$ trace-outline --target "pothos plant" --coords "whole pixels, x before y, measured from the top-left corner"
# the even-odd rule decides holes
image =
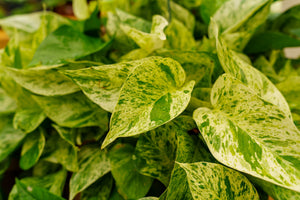
[[[192,0],[186,1],[148,0],[91,1],[73,0],[73,8],[78,20],[71,20],[47,11],[8,17],[0,20],[1,27],[10,37],[9,44],[1,50],[0,127],[0,172],[3,187],[9,177],[16,181],[10,192],[2,189],[2,197],[12,200],[23,199],[53,200],[60,199],[96,199],[119,200],[123,199],[156,200],[268,199],[268,195],[279,200],[300,199],[300,70],[299,59],[291,60],[286,58],[281,49],[288,46],[300,46],[300,7],[296,6],[283,13],[274,10],[280,1],[260,0]],[[17,163],[20,169],[15,174],[11,173],[12,163]]]

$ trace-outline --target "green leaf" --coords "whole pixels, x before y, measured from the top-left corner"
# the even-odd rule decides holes
[[[214,108],[213,110],[206,108],[198,108],[194,113],[194,119],[213,156],[222,163],[233,168],[261,179],[296,191],[300,191],[300,170],[299,166],[300,158],[299,146],[300,136],[300,132],[286,113],[279,109],[279,107],[262,99],[257,93],[246,86],[240,81],[228,74],[224,74],[216,82],[212,90],[212,95],[211,102]]]
[[[52,134],[51,137],[47,138],[45,147],[43,153],[44,154],[40,157],[48,161],[54,163],[58,163],[65,167],[68,171],[72,171],[73,172],[78,171],[77,153],[78,149],[64,140],[60,138],[57,134]]]
[[[295,47],[300,46],[300,39],[296,39],[288,35],[278,32],[265,32],[258,34],[251,38],[251,39],[246,47],[244,51],[247,53],[259,53],[264,52],[275,49],[282,49],[286,47]]]
[[[230,74],[241,81],[246,85],[253,91],[257,93],[261,98],[275,105],[276,105],[290,117],[291,115],[290,110],[288,104],[283,96],[280,92],[270,80],[262,73],[253,67],[249,64],[245,62],[233,51],[229,49],[225,42],[222,38],[217,36],[216,42],[217,46],[217,51],[220,62],[225,72]]]
[[[44,130],[40,128],[38,128],[40,129],[28,135],[25,140],[22,147],[20,163],[19,163],[21,168],[24,170],[26,170],[30,168],[36,164],[42,153],[45,145],[45,141]]]
[[[58,133],[62,139],[63,139],[70,144],[75,147],[76,145],[75,146],[76,135],[77,137],[75,129],[71,129],[62,127],[55,124],[52,124],[53,128],[55,128],[55,129]]]
[[[44,176],[39,176],[27,177],[20,180],[20,182],[24,183],[25,185],[36,186],[42,186],[43,188],[48,190],[49,192],[59,196],[61,196],[67,175],[67,170],[66,172],[65,168],[54,173],[48,174]],[[9,195],[8,199],[10,200],[14,200],[18,198],[18,190],[16,184],[15,184],[12,189]]]
[[[176,149],[177,145],[175,133],[177,127],[171,121],[169,123],[155,129],[140,136],[138,141],[136,145],[135,155],[136,157],[137,167],[140,173],[144,175],[156,178],[160,181],[166,186],[168,185],[170,179],[170,175],[174,166]]]
[[[7,94],[1,87],[0,89],[0,106],[1,104],[0,111],[0,115],[5,114],[13,113],[16,110],[17,106],[15,100],[13,99],[9,96]]]
[[[202,18],[206,24],[209,24],[210,19],[215,13],[227,0],[202,0],[201,7],[200,6],[201,16]]]
[[[94,183],[82,192],[80,198],[82,200],[106,200],[108,199],[112,189],[113,183],[113,179],[111,175],[112,174],[107,174]]]
[[[137,135],[155,128],[166,123],[174,118],[184,111],[190,99],[191,92],[194,85],[194,81],[191,81],[185,84],[185,73],[179,63],[169,58],[151,57],[139,61],[144,62],[144,65],[137,66],[129,76],[121,89],[119,99],[111,118],[110,125],[110,130],[105,139],[101,147],[104,148],[118,137],[127,137]]]
[[[0,161],[2,161],[17,148],[22,141],[25,136],[25,135],[22,131],[13,128],[11,120],[11,117],[7,116],[5,117],[1,117],[1,121],[5,122],[0,127],[0,142],[1,140],[0,147]]]
[[[142,60],[138,61],[119,63],[111,65],[107,65],[92,67],[84,69],[76,70],[70,70],[62,71],[62,73],[71,78],[82,90],[87,97],[100,106],[106,111],[113,112],[114,108],[118,101],[119,95],[120,90],[128,76],[134,69],[137,66],[143,65],[146,62]]]
[[[0,179],[1,179],[3,174],[4,174],[9,167],[10,165],[10,161],[12,161],[8,158],[5,159],[1,161],[0,162]]]
[[[51,97],[39,96],[33,95],[34,100],[38,103],[48,117],[59,125],[72,128],[73,127],[99,126],[104,128],[107,127],[108,121],[107,113],[96,105],[91,102],[81,93],[72,94],[63,96]]]
[[[15,114],[13,121],[13,125],[15,129],[19,129],[26,133],[32,132],[34,130],[41,124],[46,117],[43,111],[31,96],[29,92],[21,87],[13,80],[8,76],[3,76],[1,80],[0,78],[2,88],[4,89],[6,93],[14,99],[17,103],[18,108]]]
[[[26,199],[27,200],[41,200],[39,199],[48,200],[62,200],[64,199],[60,197],[53,194],[49,192],[45,189],[37,186],[32,186],[26,185],[18,180],[17,178],[16,181],[16,182],[18,193],[16,200]]]
[[[60,73],[55,69],[38,69],[34,68],[28,69],[22,69],[6,68],[7,74],[13,78],[18,84],[32,92],[41,95],[47,96],[64,95],[76,92],[80,89],[72,81],[65,76]]]
[[[100,39],[87,36],[71,27],[67,26],[62,26],[52,33],[51,33],[45,38],[36,51],[31,62],[30,62],[29,66],[42,65],[50,65],[66,63],[70,60],[74,60],[83,57],[101,50],[108,44],[101,41]],[[76,38],[76,40],[73,39]]]
[[[86,147],[82,149],[81,149],[79,153],[79,157],[78,161],[79,165],[79,170],[72,175],[70,182],[70,195],[69,199],[72,200],[76,195],[77,194],[87,188],[110,171],[110,164],[107,156],[105,151],[101,151],[99,147]]]
[[[44,12],[38,12],[29,14],[25,14],[15,15],[5,18],[0,19],[0,25],[5,31],[9,36],[13,36],[10,33],[15,29],[19,31],[21,31],[29,33],[33,33],[39,29],[43,20],[45,19],[52,24],[50,26],[49,28],[56,29],[58,24],[59,25],[64,24],[69,24],[70,22],[65,18],[60,15],[57,14],[52,12],[42,11]]]
[[[34,107],[36,108],[27,108],[19,110],[15,113],[13,120],[13,124],[15,129],[19,129],[23,131],[25,133],[29,133],[33,131],[45,120],[46,116],[44,112],[38,107]]]
[[[111,167],[111,171],[114,178],[116,182],[116,185],[120,194],[126,199],[134,199],[143,197],[146,195],[152,184],[153,179],[149,177],[143,175],[139,173],[136,167],[136,158],[134,154],[134,147],[128,144],[116,144],[110,152],[109,156]]]
[[[205,199],[209,200],[212,199],[233,200],[238,199],[242,200],[247,199],[253,199],[259,200],[259,197],[253,185],[249,181],[248,179],[241,174],[231,169],[225,167],[219,164],[210,163],[204,162],[199,162],[197,163],[179,163],[180,167],[184,169],[187,175],[190,190],[192,194],[194,199]]]
[[[156,197],[144,197],[142,198],[137,199],[139,200],[158,200],[158,198]]]

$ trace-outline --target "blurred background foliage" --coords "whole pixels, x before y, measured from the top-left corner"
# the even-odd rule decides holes
[[[72,0],[0,0],[0,18],[7,16],[18,14],[29,13],[36,11],[44,10],[43,9],[44,6],[47,10],[51,10],[65,15],[72,15]]]

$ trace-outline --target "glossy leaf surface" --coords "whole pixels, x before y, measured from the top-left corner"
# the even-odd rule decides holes
[[[102,145],[102,149],[119,137],[125,137],[137,135],[155,128],[171,120],[181,113],[186,107],[190,99],[190,94],[194,85],[194,81],[191,81],[185,84],[185,73],[180,64],[169,58],[151,57],[145,59],[145,64],[135,68],[133,72],[130,74],[121,90],[118,102],[111,117],[110,126],[110,130],[105,140]]]

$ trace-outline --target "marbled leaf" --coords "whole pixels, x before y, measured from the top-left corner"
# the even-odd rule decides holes
[[[75,127],[98,126],[103,127],[107,127],[108,119],[107,112],[103,110],[93,103],[88,99],[80,92],[78,93],[62,96],[48,97],[42,96],[32,95],[34,99],[40,106],[48,117],[59,125],[72,128]]]
[[[91,67],[85,69],[75,70],[70,70],[62,71],[65,75],[71,78],[82,90],[87,97],[100,106],[106,111],[113,112],[114,108],[117,103],[119,95],[120,90],[126,79],[133,69],[137,66],[143,65],[145,63],[141,61],[135,61],[131,62],[118,63],[111,65],[107,65]]]
[[[110,151],[109,156],[111,167],[111,171],[116,183],[117,188],[119,193],[126,199],[135,199],[143,197],[146,195],[151,186],[153,179],[149,177],[143,175],[139,173],[136,167],[135,157],[134,152],[134,147],[128,144],[123,144],[119,143],[114,146]]]
[[[177,128],[175,124],[171,122],[166,124],[153,130],[141,135],[136,145],[135,155],[136,157],[137,167],[140,173],[151,177],[156,178],[162,182],[166,187],[168,184],[170,179],[170,175],[172,171],[175,161],[176,149],[177,145],[175,133]]]
[[[226,43],[222,38],[218,36],[218,32],[217,27],[215,27],[216,35],[216,39],[217,51],[220,62],[225,72],[230,74],[241,81],[260,96],[263,99],[275,105],[276,105],[290,117],[291,117],[290,110],[288,104],[283,96],[280,92],[270,80],[262,73],[253,67],[249,64],[245,62],[233,51],[229,49]]]
[[[41,128],[39,128],[39,129],[29,134],[26,138],[23,144],[21,153],[20,164],[19,162],[20,167],[24,170],[26,170],[30,168],[34,165],[36,164],[42,153],[45,145],[45,141],[44,130]]]
[[[127,137],[137,135],[155,128],[166,123],[174,118],[184,111],[190,99],[191,92],[194,85],[194,81],[191,81],[185,84],[185,72],[179,63],[169,58],[152,57],[144,59],[144,64],[137,67],[134,70],[128,77],[121,90],[118,102],[111,117],[110,126],[110,130],[105,139],[101,147],[104,148],[118,137]]]
[[[110,163],[105,151],[100,149],[99,147],[92,147],[86,146],[80,150],[78,158],[79,168],[79,170],[72,175],[70,182],[70,194],[69,199],[72,200],[75,196],[78,193],[82,191],[87,188],[100,178],[106,174],[110,171]]]
[[[300,191],[300,133],[288,115],[277,106],[264,100],[254,91],[245,85],[239,80],[228,74],[224,74],[216,82],[212,90],[211,98],[211,102],[214,108],[213,110],[206,108],[198,108],[194,113],[194,118],[211,152],[216,159],[222,163],[233,168],[256,177],[296,191]]]
[[[184,169],[187,175],[189,186],[193,199],[198,200],[209,200],[213,199],[232,200],[241,200],[248,199],[259,200],[259,196],[254,187],[247,178],[238,172],[223,166],[219,164],[210,163],[206,162],[199,162],[195,163],[179,163],[180,167]]]

